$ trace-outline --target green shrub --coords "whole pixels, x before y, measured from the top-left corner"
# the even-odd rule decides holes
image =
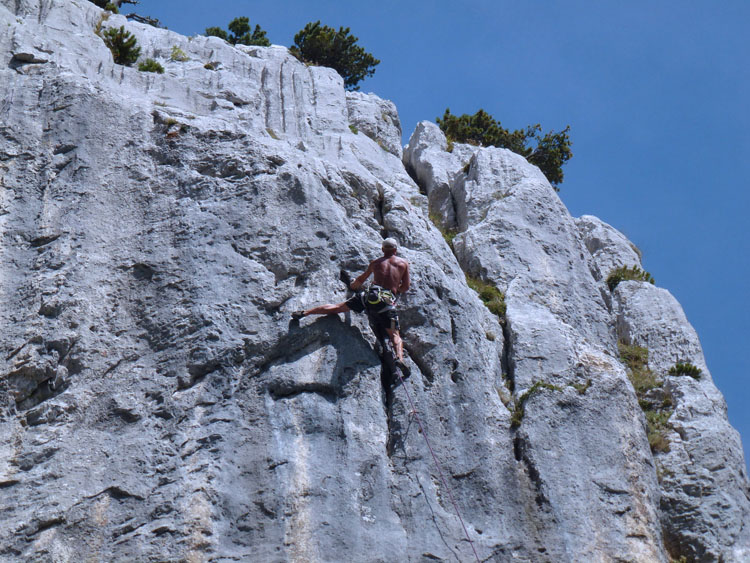
[[[111,12],[118,15],[119,11],[118,6],[111,2],[108,2],[104,7],[104,9]]]
[[[136,62],[140,54],[140,47],[138,47],[136,38],[122,26],[119,28],[109,28],[102,32],[101,36],[105,44],[111,51],[115,63],[129,66]]]
[[[504,299],[504,294],[492,284],[470,276],[467,273],[466,278],[467,283],[472,289],[478,293],[480,298],[488,309],[494,314],[499,317],[502,322],[504,320],[507,308]]]
[[[672,367],[668,371],[669,375],[678,376],[687,376],[691,377],[696,380],[699,380],[701,376],[702,370],[696,366],[688,362],[684,363],[680,363],[678,362]]]
[[[144,72],[153,72],[161,74],[165,73],[162,65],[153,59],[149,58],[143,62],[138,65],[138,70]]]
[[[607,278],[606,282],[611,292],[613,291],[621,281],[644,281],[653,284],[655,283],[654,278],[647,272],[635,265],[630,268],[623,266],[612,271]]]
[[[352,133],[356,135],[357,133],[358,135],[358,129],[355,125],[351,124],[350,123],[349,127]]]
[[[176,45],[171,48],[170,60],[178,62],[186,62],[190,59],[185,52]]]
[[[508,149],[523,156],[531,163],[539,167],[551,184],[557,187],[563,180],[562,166],[572,157],[571,142],[569,135],[570,126],[558,133],[551,131],[542,136],[540,124],[511,132],[501,126],[500,122],[481,109],[474,115],[464,114],[460,116],[453,116],[447,108],[442,119],[437,117],[436,122],[445,134],[449,144],[455,142],[472,144],[478,146],[494,146]]]
[[[289,49],[290,53],[303,62],[329,67],[337,71],[343,77],[345,87],[349,90],[359,90],[358,84],[364,79],[374,74],[375,68],[380,62],[360,46],[356,45],[358,38],[350,34],[350,29],[342,27],[337,31],[333,28],[317,23],[309,23],[294,36],[294,45]]]
[[[251,46],[270,46],[271,44],[266,36],[266,32],[257,24],[251,34],[250,31],[249,17],[239,17],[234,19],[228,24],[228,28],[231,34],[224,30],[218,27],[212,27],[206,28],[205,32],[207,36],[215,36],[225,40],[234,45],[240,44]]]

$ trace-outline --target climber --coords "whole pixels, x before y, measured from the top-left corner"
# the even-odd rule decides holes
[[[397,356],[396,363],[406,378],[410,375],[410,369],[403,360],[403,343],[401,338],[399,321],[395,306],[399,295],[407,292],[410,286],[409,265],[406,260],[396,255],[398,248],[397,240],[387,237],[382,244],[383,256],[371,262],[365,272],[350,283],[346,272],[342,271],[342,279],[355,294],[345,302],[318,306],[304,311],[296,311],[291,314],[294,321],[309,315],[328,315],[351,311],[359,313],[366,311],[374,323],[386,331],[392,343]],[[374,281],[366,291],[358,291],[372,273]]]

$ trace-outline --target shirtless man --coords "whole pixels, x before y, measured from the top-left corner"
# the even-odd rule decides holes
[[[372,273],[375,281],[368,291],[357,293],[345,302],[318,306],[304,311],[292,312],[292,319],[297,320],[308,315],[326,315],[352,311],[360,313],[366,311],[374,321],[384,328],[392,343],[397,356],[397,364],[407,378],[411,371],[403,360],[403,343],[399,333],[400,327],[395,305],[398,295],[407,292],[410,286],[409,265],[405,259],[396,256],[398,245],[394,238],[386,238],[382,244],[383,256],[371,262],[366,271],[350,284],[350,289],[356,291],[362,286]]]

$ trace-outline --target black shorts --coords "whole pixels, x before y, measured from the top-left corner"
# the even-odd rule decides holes
[[[369,317],[382,328],[400,331],[400,325],[398,315],[394,307],[389,307],[384,310],[378,311],[378,308],[382,309],[382,303],[372,309],[368,307],[364,300],[363,294],[357,293],[350,298],[345,302],[349,309],[357,313],[361,313],[367,311]]]

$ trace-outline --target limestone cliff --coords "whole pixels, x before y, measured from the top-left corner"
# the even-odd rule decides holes
[[[85,0],[0,0],[0,317],[4,328],[0,344],[0,488],[2,512],[0,559],[10,561],[470,561],[474,555],[410,410],[403,387],[384,387],[374,338],[365,318],[356,314],[289,322],[290,311],[344,298],[337,270],[361,271],[377,255],[383,236],[395,236],[412,266],[413,287],[400,306],[411,376],[408,385],[480,560],[499,561],[744,561],[750,558],[749,491],[740,439],[727,421],[725,403],[712,381],[695,332],[668,291],[632,280],[610,291],[604,279],[618,265],[640,265],[640,256],[624,236],[592,216],[573,219],[538,169],[507,150],[448,144],[435,124],[421,122],[404,149],[396,106],[371,94],[347,93],[334,70],[302,65],[282,47],[234,47],[217,38],[189,37],[109,16]],[[670,450],[651,453],[643,410],[620,356],[618,342],[649,349],[648,365],[674,403],[666,437]],[[115,64],[94,28],[123,25],[137,37],[143,54],[164,64],[163,76]],[[507,311],[503,320],[490,312],[467,283],[467,273],[504,291]],[[668,374],[676,362],[690,362],[703,370],[699,379]],[[450,247],[434,224],[457,233]],[[187,61],[170,59],[173,46],[185,51]]]

